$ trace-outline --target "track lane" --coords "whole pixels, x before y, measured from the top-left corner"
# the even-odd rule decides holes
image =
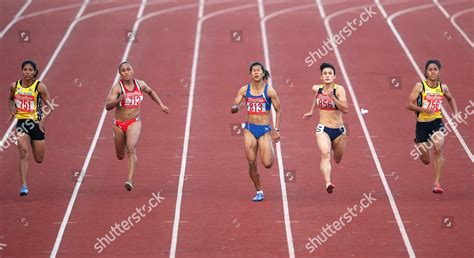
[[[9,244],[6,254],[46,256],[50,251],[66,206],[76,179],[75,175],[78,168],[83,160],[95,128],[94,114],[103,107],[104,96],[110,88],[102,86],[104,70],[94,68],[94,66],[108,68],[112,74],[118,62],[118,47],[116,53],[100,59],[96,59],[102,50],[91,46],[96,46],[97,42],[91,41],[84,37],[84,33],[91,33],[91,27],[98,27],[94,23],[98,22],[105,25],[114,23],[119,33],[112,30],[95,32],[104,37],[103,45],[125,45],[121,27],[128,27],[134,17],[128,11],[123,11],[119,18],[113,14],[106,15],[78,25],[78,33],[74,33],[66,44],[45,81],[49,87],[51,95],[59,106],[47,124],[47,136],[48,140],[45,163],[40,166],[30,163],[29,185],[31,192],[27,198],[18,198],[18,154],[15,148],[9,149],[4,155],[2,161],[2,167],[9,168],[4,172],[9,172],[5,180],[6,185],[2,190],[2,210],[9,211],[2,214],[2,232]],[[42,238],[38,240],[37,233],[41,232]],[[91,92],[102,92],[103,94],[91,94]],[[83,96],[78,99],[70,96]],[[89,51],[84,51],[81,47],[85,47]],[[67,136],[68,145],[64,145]],[[54,184],[51,178],[57,178]],[[95,60],[93,67],[90,60]],[[20,238],[24,241],[14,241]],[[37,214],[40,209],[41,215]]]
[[[297,221],[292,225],[294,233],[296,256],[333,256],[343,250],[347,254],[358,256],[374,255],[378,256],[389,255],[406,255],[406,251],[379,178],[358,120],[351,102],[349,92],[346,88],[350,111],[344,118],[349,134],[345,157],[340,165],[333,164],[333,179],[337,187],[335,193],[328,195],[324,189],[324,184],[319,171],[319,154],[314,137],[314,129],[318,115],[310,121],[304,121],[301,117],[311,105],[311,85],[319,83],[319,66],[323,61],[335,64],[338,70],[337,83],[344,85],[344,79],[340,73],[340,69],[332,52],[308,68],[305,61],[309,53],[321,48],[327,35],[316,5],[310,8],[276,17],[269,22],[269,33],[273,72],[280,77],[274,79],[282,98],[286,101],[286,112],[283,129],[287,138],[282,143],[286,166],[285,170],[294,175],[292,180],[288,182],[289,200],[292,221]],[[355,217],[352,222],[320,245],[315,241],[318,248],[310,254],[306,246],[309,242],[309,238],[315,238],[326,224],[331,224],[346,212],[348,207],[358,204],[364,193],[370,194],[377,199],[374,205]],[[389,234],[391,239],[377,240],[380,234]],[[303,156],[301,146],[308,146]],[[287,49],[291,49],[292,54],[288,55]],[[335,33],[338,26],[332,26]],[[310,203],[317,203],[317,205],[307,205]],[[303,26],[309,24],[313,26]]]

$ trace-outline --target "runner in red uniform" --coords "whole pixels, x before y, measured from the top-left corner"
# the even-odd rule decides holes
[[[115,108],[114,125],[113,129],[114,135],[117,159],[121,160],[124,159],[126,151],[128,158],[128,179],[125,183],[125,188],[130,192],[133,187],[133,176],[135,172],[137,161],[136,149],[135,147],[139,138],[141,129],[140,112],[140,105],[143,99],[143,92],[147,93],[153,101],[160,105],[163,112],[168,113],[170,108],[165,106],[155,91],[147,85],[144,81],[134,79],[134,72],[131,64],[127,62],[122,62],[119,66],[119,72],[121,77],[120,81],[113,86],[107,100],[106,106],[106,110],[110,111]]]

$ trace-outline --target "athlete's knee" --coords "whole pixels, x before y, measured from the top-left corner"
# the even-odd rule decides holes
[[[20,154],[20,158],[23,159],[27,159],[29,155],[28,149],[23,147],[20,147],[19,150]]]
[[[341,163],[342,159],[342,155],[341,157],[336,157],[334,158],[334,162],[338,164]]]
[[[119,160],[123,160],[125,157],[124,153],[116,153],[117,159]]]
[[[425,158],[427,157],[421,157],[420,159],[422,162],[423,163],[426,165],[430,164],[430,158],[429,157]]]
[[[442,154],[442,150],[441,146],[434,146],[433,150],[433,154],[436,156],[441,156]]]
[[[41,157],[36,157],[34,158],[36,163],[42,164],[41,163],[43,162],[44,158],[43,156],[39,156]]]
[[[321,158],[324,159],[330,159],[330,153],[331,155],[330,151],[326,150],[322,151],[321,152]]]
[[[132,155],[136,153],[136,147],[133,145],[127,145],[127,153],[130,155]]]
[[[268,169],[272,167],[273,163],[273,161],[263,161],[262,163],[264,167]]]

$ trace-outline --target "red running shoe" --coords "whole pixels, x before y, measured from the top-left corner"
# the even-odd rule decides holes
[[[441,188],[440,184],[435,184],[432,189],[432,192],[436,194],[443,194],[444,190]]]
[[[332,193],[334,191],[335,187],[335,185],[329,182],[329,183],[326,184],[326,190],[328,193]]]

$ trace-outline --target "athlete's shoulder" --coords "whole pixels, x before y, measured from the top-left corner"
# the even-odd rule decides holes
[[[247,91],[248,85],[243,85],[239,90],[239,94],[244,95],[245,95],[246,91]]]
[[[317,92],[319,89],[319,87],[320,89],[322,85],[320,84],[316,84],[312,86],[312,90],[315,92]]]

